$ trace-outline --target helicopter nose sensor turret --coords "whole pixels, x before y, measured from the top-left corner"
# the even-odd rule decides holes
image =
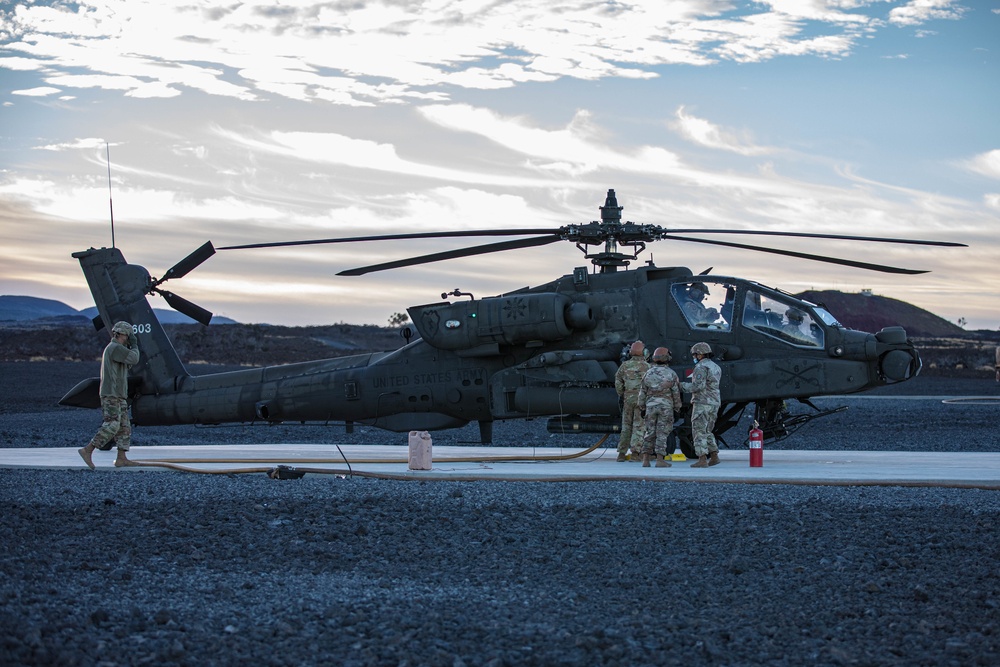
[[[921,368],[921,362],[918,352],[909,341],[905,330],[897,325],[884,328],[874,335],[876,342],[876,354],[878,358],[880,375],[888,382],[899,382],[916,376]]]
[[[915,377],[920,371],[922,364],[919,354],[902,327],[893,326],[884,328],[876,334],[844,329],[842,339],[828,348],[830,356],[847,360],[853,359],[874,364],[877,377],[883,382],[888,383],[900,382]]]

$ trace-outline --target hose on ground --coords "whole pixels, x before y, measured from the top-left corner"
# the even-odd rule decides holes
[[[270,473],[274,468],[249,468],[215,469],[208,470],[187,466],[182,464],[236,463],[257,464],[267,463],[280,464],[290,463],[287,458],[172,458],[164,459],[135,460],[135,464],[145,467],[157,467],[186,472],[210,474],[234,474],[260,472]],[[295,459],[296,471],[306,472],[392,479],[412,479],[411,475],[395,475],[388,473],[372,473],[350,470],[335,470],[320,468],[302,469],[299,463],[324,464],[335,464],[343,462],[349,465],[363,463],[390,464],[407,463],[409,459],[359,459],[349,460],[345,455],[340,458],[321,458]],[[595,444],[586,449],[568,454],[521,456],[510,455],[504,456],[446,457],[433,459],[435,463],[485,463],[531,461],[565,461],[582,457],[593,452],[604,444],[610,434],[604,434]]]

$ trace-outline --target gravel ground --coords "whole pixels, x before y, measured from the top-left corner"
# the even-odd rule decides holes
[[[198,475],[159,471],[0,470],[0,665],[231,665],[248,663],[370,665],[744,665],[1000,665],[999,493],[968,489],[628,483],[401,482],[314,475],[283,482],[256,475]],[[995,381],[921,377],[877,398],[821,399],[850,409],[807,424],[780,448],[997,451],[996,403],[952,404],[920,396],[1000,396]],[[6,394],[0,408],[0,446],[79,447],[98,426],[98,413],[53,407],[64,390],[93,371],[90,364],[0,364]],[[361,428],[347,435],[342,427],[202,429],[184,427],[136,429],[136,456],[144,445],[216,442],[365,442],[388,434]],[[545,433],[541,422],[496,425],[497,445],[564,439]],[[475,427],[435,435],[435,444],[477,439]]]

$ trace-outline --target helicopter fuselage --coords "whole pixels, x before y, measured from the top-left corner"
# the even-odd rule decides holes
[[[131,321],[143,356],[130,382],[134,423],[139,425],[210,424],[233,422],[358,422],[396,431],[446,429],[477,421],[483,426],[499,420],[562,416],[595,420],[611,431],[618,421],[619,408],[613,380],[625,346],[642,339],[649,350],[662,345],[673,350],[675,369],[683,378],[694,366],[687,353],[693,342],[709,342],[723,373],[720,387],[723,404],[734,405],[857,392],[910,377],[920,369],[919,356],[900,328],[872,334],[846,329],[819,306],[747,280],[720,276],[693,275],[689,269],[646,266],[631,270],[593,273],[581,268],[548,284],[485,298],[436,302],[407,309],[420,337],[394,351],[197,376],[186,372],[141,290],[150,279],[143,267],[127,264],[115,248],[78,252],[105,323]],[[80,384],[60,402],[67,405],[96,405],[96,379]],[[793,328],[781,318],[793,312],[806,318]],[[689,300],[694,288],[707,293],[696,308]]]

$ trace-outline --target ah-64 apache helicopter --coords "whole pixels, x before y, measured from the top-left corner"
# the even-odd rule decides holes
[[[846,329],[823,307],[746,279],[651,264],[628,268],[651,241],[670,240],[726,246],[891,273],[915,274],[921,271],[685,235],[741,234],[955,247],[960,243],[806,233],[737,230],[677,229],[622,221],[614,190],[609,190],[599,221],[546,229],[512,229],[400,234],[228,246],[226,250],[314,244],[445,237],[527,236],[343,271],[337,275],[356,275],[454,258],[568,241],[575,243],[597,269],[582,267],[547,284],[478,299],[456,290],[449,295],[470,297],[415,306],[406,309],[420,336],[397,350],[198,376],[189,375],[145,297],[160,293],[172,307],[207,325],[212,313],[159,287],[167,280],[184,276],[217,252],[209,241],[156,280],[141,266],[127,263],[117,247],[76,252],[100,313],[94,322],[99,330],[123,319],[133,324],[143,358],[132,370],[128,389],[136,425],[215,424],[234,422],[341,422],[366,424],[397,432],[450,429],[478,421],[482,442],[491,443],[493,421],[547,417],[550,432],[618,432],[621,415],[613,381],[624,347],[636,340],[672,349],[680,361],[673,366],[682,377],[692,369],[685,352],[697,341],[709,343],[722,370],[720,411],[714,432],[718,437],[735,426],[750,403],[766,439],[781,438],[805,421],[825,414],[810,403],[812,397],[859,392],[914,377],[922,362],[902,327],[888,327],[875,334]],[[81,382],[59,402],[64,406],[99,407],[97,378]],[[689,420],[683,419],[676,430],[684,453],[693,456]],[[789,398],[799,400],[814,412],[792,415],[784,407]],[[700,302],[707,296],[721,300],[711,309]],[[592,254],[589,246],[604,246]]]

